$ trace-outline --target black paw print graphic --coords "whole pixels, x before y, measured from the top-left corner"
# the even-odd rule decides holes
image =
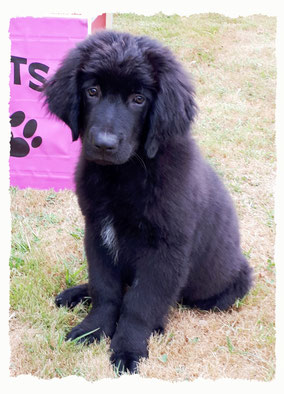
[[[26,140],[17,136],[15,139],[12,132],[10,143],[10,155],[16,157],[24,157],[28,155],[30,151],[30,147]],[[36,131],[37,127],[37,121],[34,119],[30,119],[25,125],[23,131],[23,136],[27,139],[33,137]],[[12,127],[16,127],[20,125],[25,121],[25,115],[23,111],[18,111],[13,113],[10,117],[10,122]],[[31,144],[32,148],[38,148],[42,142],[42,138],[39,136],[37,136],[32,139]]]

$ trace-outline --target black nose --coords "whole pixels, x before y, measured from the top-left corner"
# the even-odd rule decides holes
[[[112,153],[116,151],[118,147],[118,137],[115,135],[110,133],[102,132],[98,132],[92,135],[92,141],[96,148],[100,150],[100,151],[104,151]]]

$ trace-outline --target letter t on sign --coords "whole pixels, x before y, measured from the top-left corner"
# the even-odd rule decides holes
[[[20,70],[20,64],[27,64],[27,60],[28,59],[15,56],[11,56],[11,62],[14,63],[14,84],[17,85],[21,85]]]

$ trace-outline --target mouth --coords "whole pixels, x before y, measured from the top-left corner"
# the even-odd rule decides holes
[[[126,153],[118,152],[114,154],[109,153],[105,152],[98,152],[94,151],[91,147],[83,145],[83,153],[86,160],[96,163],[97,165],[104,166],[110,166],[123,164],[127,161],[129,160],[130,155]]]
[[[89,161],[94,162],[99,165],[105,166],[110,165],[114,165],[116,160],[115,161],[115,157],[110,157],[110,155],[99,154],[91,149],[87,147],[87,149],[85,148],[84,150],[84,154],[85,158]]]
[[[95,159],[94,162],[99,165],[105,166],[110,165],[114,165],[115,163],[110,161],[99,159]]]

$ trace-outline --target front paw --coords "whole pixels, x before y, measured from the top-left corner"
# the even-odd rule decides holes
[[[91,329],[87,327],[82,324],[75,326],[67,335],[65,339],[66,339],[66,341],[70,340],[75,342],[76,343],[83,343],[87,345],[91,344],[92,343],[96,340],[100,340],[100,328]]]
[[[113,352],[110,358],[110,360],[113,365],[114,370],[119,377],[121,374],[129,372],[131,374],[138,373],[138,367],[139,359],[144,356],[141,356],[138,354],[131,352]]]
[[[59,307],[66,307],[72,309],[79,303],[82,302],[87,305],[90,304],[91,300],[89,296],[88,295],[88,289],[86,284],[84,285],[80,285],[76,286],[66,289],[62,292],[56,296],[55,301],[56,306]]]

